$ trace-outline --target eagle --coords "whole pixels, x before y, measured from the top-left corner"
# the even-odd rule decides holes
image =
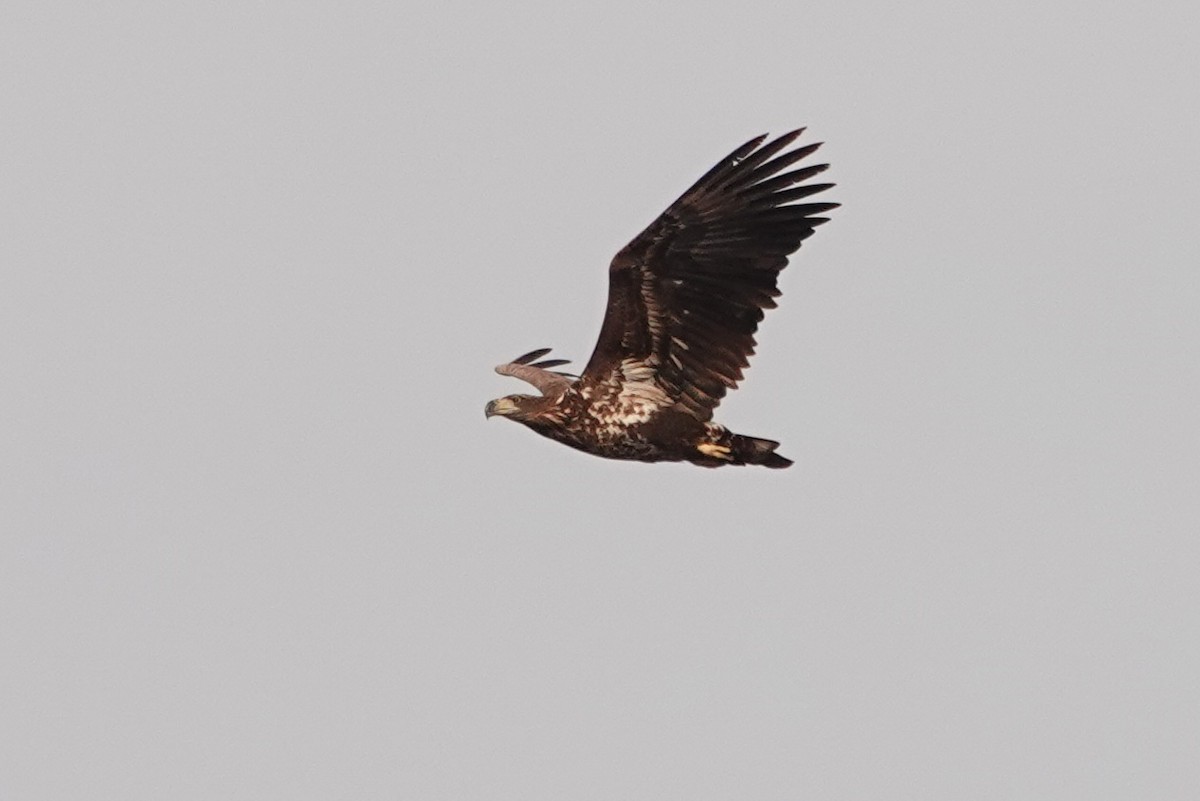
[[[784,469],[794,462],[777,453],[778,441],[733,433],[712,420],[714,411],[728,390],[736,388],[754,351],[757,326],[780,294],[776,281],[789,258],[839,204],[830,202],[798,202],[831,188],[833,184],[811,182],[828,164],[792,167],[819,149],[820,142],[788,149],[803,134],[803,127],[767,142],[767,134],[750,140],[721,160],[615,256],[610,265],[607,307],[596,347],[579,375],[552,369],[570,363],[561,359],[542,359],[551,349],[542,347],[495,368],[496,372],[530,383],[540,395],[513,394],[488,402],[484,415],[507,417],[548,438],[599,457],[647,462],[684,461],[700,466],[753,465]]]

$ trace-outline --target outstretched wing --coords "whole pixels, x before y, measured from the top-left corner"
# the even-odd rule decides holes
[[[636,376],[639,383],[653,383],[670,401],[703,421],[708,419],[727,391],[737,385],[754,350],[757,326],[778,295],[777,278],[791,253],[827,219],[819,215],[837,207],[837,203],[794,203],[834,186],[826,183],[803,183],[829,167],[822,164],[787,170],[819,148],[819,143],[783,152],[802,132],[801,128],[763,145],[766,135],[750,140],[717,164],[617,255],[610,266],[608,304],[599,340],[580,382],[610,383]]]
[[[562,392],[573,384],[575,377],[571,374],[549,369],[571,363],[568,359],[546,359],[537,361],[550,352],[551,348],[541,348],[522,355],[508,363],[497,366],[495,370],[498,374],[511,376],[530,383],[544,395],[553,396]]]

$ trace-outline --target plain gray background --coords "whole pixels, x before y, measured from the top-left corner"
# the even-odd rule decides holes
[[[1200,106],[1196,3],[949,3],[513,4],[9,3],[0,15],[0,447],[0,797],[6,799],[947,799],[1193,799],[1200,797],[1199,282]],[[587,457],[482,414],[486,400],[521,389],[491,367],[537,346],[586,361],[600,327],[609,258],[718,158],[751,136],[809,124],[843,205],[784,272],[782,307],[767,319],[749,378],[717,415],[737,431],[779,439],[797,466],[781,472],[615,463]]]

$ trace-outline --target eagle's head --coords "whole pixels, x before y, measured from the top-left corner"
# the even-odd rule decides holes
[[[500,416],[511,418],[519,422],[526,422],[540,414],[545,409],[547,398],[538,396],[515,394],[490,401],[485,408],[485,418]]]

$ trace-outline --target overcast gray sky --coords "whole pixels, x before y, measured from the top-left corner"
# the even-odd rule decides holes
[[[0,15],[0,791],[3,799],[647,799],[973,799],[1194,799],[1200,796],[1200,363],[1198,6],[1194,3],[1022,2],[980,3],[539,4],[11,2]],[[782,440],[790,471],[617,463],[587,457],[481,413],[487,400],[520,389],[491,367],[537,346],[586,361],[603,316],[607,260],[714,161],[751,136],[804,125],[823,147],[839,208],[782,275],[782,303],[761,328],[759,357],[717,418],[740,432]]]

